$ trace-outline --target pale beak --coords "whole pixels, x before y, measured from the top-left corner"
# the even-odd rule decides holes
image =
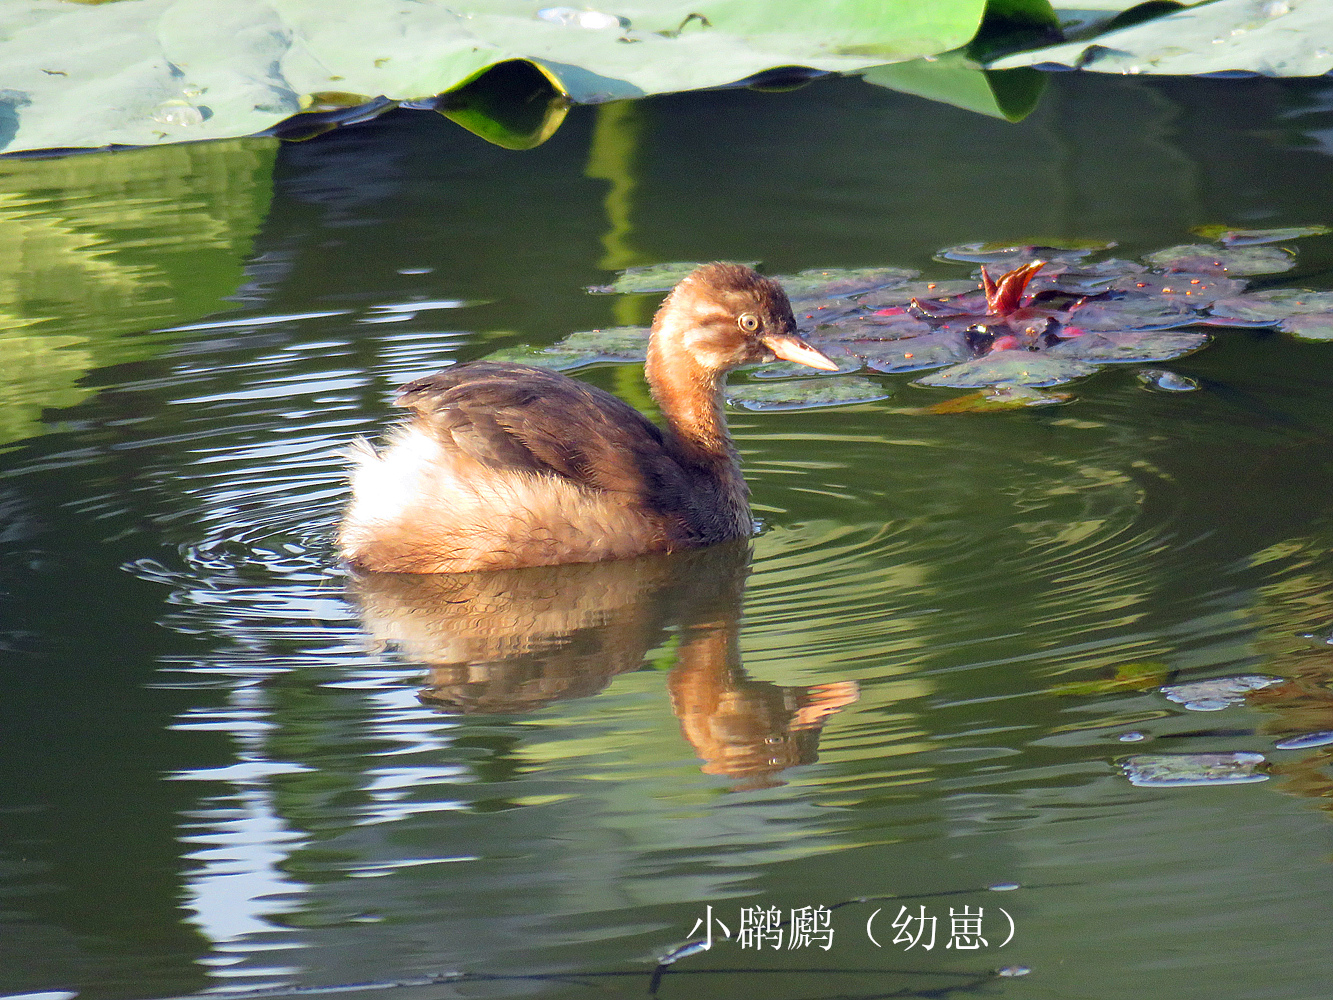
[[[812,347],[797,337],[784,334],[773,334],[762,337],[761,341],[768,350],[781,359],[822,370],[837,371],[839,366],[818,350]]]

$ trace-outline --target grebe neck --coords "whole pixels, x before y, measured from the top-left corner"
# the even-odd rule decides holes
[[[723,411],[722,385],[726,373],[708,369],[682,351],[664,351],[661,339],[655,331],[649,343],[645,368],[645,375],[654,398],[659,406],[671,436],[682,449],[699,459],[730,464],[738,463],[738,455],[729,433]]]

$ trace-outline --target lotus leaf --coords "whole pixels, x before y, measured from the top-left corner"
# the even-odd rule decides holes
[[[986,64],[991,69],[1026,67],[1080,70],[1132,75],[1257,74],[1267,76],[1321,76],[1333,69],[1333,54],[1326,42],[1333,34],[1333,6],[1321,0],[1284,0],[1266,3],[1255,0],[1214,0],[1141,23],[1113,29],[1094,37],[1002,57]]]
[[[960,388],[982,388],[990,386],[1022,386],[1043,387],[1057,385],[1091,374],[1097,370],[1096,365],[1078,359],[1053,356],[1049,353],[1023,350],[1006,350],[995,352],[954,366],[917,380],[920,385]]]
[[[1225,246],[1245,246],[1286,241],[1307,236],[1328,234],[1333,231],[1329,227],[1321,225],[1267,229],[1235,229],[1222,225],[1207,225],[1193,228],[1193,232],[1204,237],[1217,240]]]
[[[827,0],[811,18],[807,0],[618,0],[612,11],[579,10],[572,19],[546,16],[522,0],[473,0],[463,6],[376,0],[161,0],[91,4],[43,0],[11,0],[0,6],[0,66],[6,67],[5,94],[18,122],[7,150],[153,144],[258,133],[317,103],[315,95],[336,91],[367,102],[382,94],[387,107],[461,89],[496,68],[522,61],[537,69],[561,100],[589,103],[729,85],[783,66],[844,73],[956,49],[975,35],[986,0]]]
[[[917,277],[920,272],[915,270],[890,267],[852,269],[813,269],[802,271],[794,276],[776,276],[791,299],[834,298],[846,297],[894,285],[899,285]]]
[[[1290,316],[1333,310],[1333,292],[1284,288],[1266,290],[1239,296],[1225,298],[1214,302],[1210,310],[1210,316],[1266,325],[1274,324]]]
[[[1229,783],[1255,782],[1267,780],[1268,776],[1255,770],[1266,759],[1258,753],[1237,752],[1233,753],[1217,753],[1140,755],[1128,758],[1122,766],[1131,784],[1142,787],[1177,787]]]
[[[1279,248],[1259,246],[1249,247],[1221,247],[1196,244],[1173,247],[1147,255],[1143,259],[1155,267],[1169,271],[1213,275],[1229,274],[1244,275],[1277,273],[1291,269],[1295,264],[1294,254]]]
[[[1329,341],[1333,339],[1333,312],[1292,316],[1282,321],[1279,327],[1282,331],[1307,340]]]
[[[883,386],[864,378],[844,376],[825,377],[788,380],[761,385],[752,383],[726,386],[726,398],[731,404],[750,410],[792,410],[873,402],[887,398],[891,395]]]
[[[1179,357],[1199,349],[1209,341],[1207,335],[1199,333],[1185,333],[1161,331],[1129,331],[1125,332],[1095,332],[1063,341],[1049,348],[1048,355],[1078,359],[1100,363],[1119,363],[1164,361]]]

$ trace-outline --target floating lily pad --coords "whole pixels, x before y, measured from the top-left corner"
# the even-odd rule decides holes
[[[1267,290],[1220,299],[1211,305],[1210,316],[1254,323],[1272,324],[1294,315],[1323,312],[1333,310],[1333,292],[1285,288]]]
[[[1164,392],[1182,392],[1195,391],[1199,389],[1199,383],[1193,379],[1168,370],[1156,369],[1143,369],[1137,373],[1137,377],[1145,389]]]
[[[764,384],[749,383],[726,386],[726,399],[733,405],[750,410],[792,410],[868,403],[888,398],[890,394],[882,385],[863,378],[844,376],[796,379]]]
[[[814,338],[821,342],[832,341],[836,342],[896,340],[927,335],[933,330],[930,324],[905,312],[897,315],[885,316],[862,313],[836,319],[829,324],[818,327]]]
[[[492,361],[525,364],[560,371],[568,371],[595,363],[597,359],[584,353],[565,351],[555,347],[538,348],[527,345],[518,345],[498,350],[487,355],[484,360]]]
[[[1020,350],[1005,350],[971,360],[917,380],[922,385],[961,388],[976,388],[1018,385],[1040,387],[1057,385],[1096,372],[1096,366],[1078,359],[1057,357],[1049,353]]]
[[[1162,330],[1192,325],[1199,322],[1200,314],[1188,304],[1169,299],[1134,295],[1120,295],[1090,300],[1070,311],[1068,321],[1070,327],[1084,331]]]
[[[750,378],[765,379],[779,379],[809,377],[813,372],[809,366],[787,361],[778,361],[761,365],[749,370],[748,374]],[[863,366],[861,360],[843,344],[817,344],[819,350],[828,358],[837,364],[836,374],[848,374],[860,370]]]
[[[1071,393],[1045,391],[1027,386],[1015,386],[991,387],[928,406],[925,411],[933,414],[982,413],[1058,404],[1070,401],[1073,397]]]
[[[1173,247],[1147,255],[1143,259],[1155,267],[1169,271],[1216,275],[1221,274],[1244,275],[1278,273],[1295,267],[1295,259],[1292,253],[1283,249],[1263,246],[1223,247],[1196,244]]]
[[[1333,312],[1316,314],[1292,316],[1282,321],[1278,328],[1284,331],[1305,340],[1329,341],[1333,339]]]
[[[936,253],[936,260],[990,264],[1002,264],[1008,267],[1017,267],[1034,260],[1053,261],[1077,261],[1093,253],[1114,247],[1116,243],[1093,240],[1069,240],[1054,238],[1020,245],[992,242],[970,243],[947,248]]]
[[[925,301],[960,295],[975,292],[981,287],[979,280],[954,279],[935,281],[915,281],[872,292],[858,299],[859,304],[869,309],[884,308],[908,305],[914,299]]]
[[[619,272],[616,280],[612,284],[588,286],[587,291],[594,294],[630,293],[652,293],[669,291],[677,283],[700,266],[701,262],[674,262],[632,267]]]
[[[833,323],[838,322],[841,318],[861,313],[862,309],[854,300],[846,298],[823,298],[806,300],[794,300],[792,304],[798,328],[806,333]]]
[[[1333,54],[1323,42],[1333,34],[1333,12],[1327,3],[1292,0],[1219,0],[1190,6],[1141,23],[1109,22],[1107,32],[1071,42],[1009,55],[986,64],[990,70],[1029,66],[1134,75],[1153,74],[1180,76],[1207,74],[1255,74],[1284,77],[1317,77],[1328,73],[1333,63]],[[1101,3],[1078,6],[1101,7]]]
[[[1049,348],[1047,354],[1054,356],[1076,358],[1099,363],[1123,363],[1161,361],[1173,359],[1197,350],[1208,342],[1207,335],[1199,333],[1185,333],[1165,331],[1127,331],[1123,332],[1091,332],[1079,337],[1065,340]]]
[[[851,296],[892,285],[901,284],[918,277],[920,272],[915,270],[891,267],[876,267],[851,269],[811,269],[802,271],[793,276],[777,276],[776,278],[792,300],[811,298],[835,298]]]
[[[1228,753],[1142,755],[1131,757],[1123,762],[1122,767],[1131,784],[1141,787],[1177,787],[1264,781],[1269,777],[1255,769],[1264,762],[1263,754],[1236,752]]]
[[[963,335],[956,331],[939,331],[926,335],[893,341],[848,341],[845,346],[864,360],[867,366],[873,370],[886,373],[893,373],[937,368],[967,360],[971,355]]]
[[[604,361],[641,362],[645,360],[650,330],[646,327],[626,326],[571,333],[552,347],[557,350],[568,352],[580,352],[595,356]]]
[[[1092,263],[1079,262],[1075,265],[1062,265],[1057,263],[1044,269],[1032,279],[1028,291],[1034,294],[1047,290],[1065,291],[1074,294],[1086,294],[1104,291],[1119,279],[1147,272],[1147,267],[1137,262],[1113,258],[1108,260]]]
[[[1210,239],[1217,240],[1225,246],[1245,246],[1281,242],[1313,235],[1322,235],[1333,232],[1329,227],[1319,225],[1265,229],[1240,229],[1219,225],[1206,225],[1192,228],[1192,232]]]
[[[1319,731],[1286,738],[1274,743],[1274,747],[1281,750],[1313,748],[1333,744],[1333,731]]]
[[[1246,280],[1207,273],[1172,272],[1166,275],[1150,274],[1126,275],[1111,282],[1107,288],[1174,302],[1187,308],[1200,309],[1219,299],[1239,295],[1247,285]]]
[[[641,327],[618,327],[599,330],[575,332],[550,347],[539,348],[523,345],[502,349],[487,355],[487,360],[514,362],[565,371],[594,364],[611,363],[642,363],[645,359],[649,330]]]
[[[1192,711],[1218,711],[1243,702],[1247,693],[1282,683],[1282,678],[1265,675],[1237,675],[1162,687],[1161,692],[1168,700],[1180,704]]]

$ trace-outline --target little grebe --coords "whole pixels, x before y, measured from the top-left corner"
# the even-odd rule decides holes
[[[379,453],[363,440],[355,443],[351,501],[340,529],[340,550],[353,566],[368,571],[442,573],[596,561],[711,544],[752,534],[748,494],[721,407],[725,374],[743,364],[783,359],[831,371],[837,365],[797,336],[791,306],[780,285],[742,265],[715,263],[699,267],[672,290],[654,316],[644,372],[667,425],[664,431],[613,395],[561,374],[525,365],[481,361],[406,383],[395,402],[413,412]]]

